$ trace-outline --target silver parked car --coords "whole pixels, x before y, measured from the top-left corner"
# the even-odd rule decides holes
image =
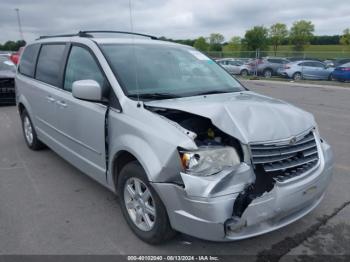
[[[334,71],[334,67],[328,66],[322,62],[305,60],[306,61],[300,61],[289,63],[278,69],[278,74],[296,80],[304,79],[317,80],[330,80],[332,72]]]
[[[38,150],[45,144],[83,172],[114,192],[118,193],[122,212],[128,224],[138,237],[150,243],[160,243],[174,235],[178,231],[200,238],[217,241],[237,240],[262,234],[287,225],[301,218],[312,210],[321,202],[331,178],[333,163],[333,156],[330,146],[320,137],[314,117],[310,114],[285,102],[249,91],[218,65],[209,58],[191,47],[158,40],[152,36],[141,38],[99,38],[95,31],[85,31],[73,36],[43,37],[27,46],[22,55],[16,77],[17,105],[22,122],[25,141],[31,149]]]
[[[248,76],[251,72],[251,67],[247,64],[243,63],[243,62],[232,59],[221,59],[216,62],[220,65],[227,71],[231,74],[236,75]]]
[[[265,78],[269,78],[275,75],[278,75],[278,69],[282,66],[290,62],[290,61],[284,58],[274,57],[265,57],[261,59],[257,59],[249,63],[252,67],[252,71],[257,73],[257,75],[261,75],[265,77]]]

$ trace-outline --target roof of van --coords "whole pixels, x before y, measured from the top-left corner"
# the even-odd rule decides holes
[[[167,45],[188,46],[168,41],[160,40],[156,37],[151,35],[139,33],[123,31],[121,31],[93,30],[95,31],[80,31],[75,34],[56,35],[46,36],[40,36],[36,42],[42,42],[65,41],[70,41],[80,39],[89,39],[99,44],[134,44],[132,43],[139,44],[158,44]],[[109,35],[107,37],[100,37],[99,34]]]
[[[76,36],[66,37],[57,36],[59,37],[54,37],[39,39],[38,39],[30,44],[39,43],[64,42],[68,42],[81,39],[86,39],[94,42],[98,44],[150,44],[167,45],[172,46],[170,45],[182,47],[191,48],[190,46],[173,42],[161,40],[155,40],[147,38],[135,37],[136,38],[126,37],[119,37],[97,38],[99,37],[93,38],[88,38]]]

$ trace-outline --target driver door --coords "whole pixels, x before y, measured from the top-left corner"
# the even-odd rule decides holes
[[[65,71],[63,88],[56,97],[57,101],[56,118],[57,122],[56,124],[58,131],[57,139],[64,156],[66,158],[85,173],[100,181],[105,181],[106,164],[105,137],[105,118],[107,107],[100,103],[80,100],[72,96],[72,85],[74,81],[81,80],[94,80],[100,84],[106,97],[109,91],[109,85],[93,53],[86,47],[73,44],[70,50]]]

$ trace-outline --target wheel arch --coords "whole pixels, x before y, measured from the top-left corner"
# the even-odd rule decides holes
[[[26,111],[26,108],[23,103],[19,102],[18,105],[18,111],[20,115],[22,115],[24,111],[25,109]]]
[[[248,69],[244,68],[240,70],[240,74],[242,74],[243,71],[246,71],[248,75],[249,73]]]
[[[133,154],[126,150],[121,150],[115,154],[113,158],[111,167],[112,167],[111,173],[113,181],[114,189],[115,187],[115,192],[117,192],[118,180],[119,174],[123,167],[127,164],[133,161],[136,161],[141,164],[140,162]]]
[[[301,71],[297,71],[292,74],[292,78],[294,79],[294,77],[296,74],[300,74],[301,78],[303,78],[303,75]]]
[[[22,95],[20,95],[18,99],[17,106],[18,111],[21,116],[24,110],[26,110],[28,114],[31,118],[31,120],[35,122],[35,121],[32,117],[32,109],[29,103],[26,98]],[[34,125],[36,124],[34,123],[33,123]]]

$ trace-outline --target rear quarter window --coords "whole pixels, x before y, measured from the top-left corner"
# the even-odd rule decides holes
[[[65,44],[44,44],[41,48],[38,60],[36,72],[36,79],[54,86],[59,86],[60,72],[63,60],[65,48]]]
[[[31,77],[34,77],[35,69],[35,65],[38,53],[40,48],[40,44],[34,44],[26,47],[21,57],[20,62],[19,69],[18,69],[21,74]]]

